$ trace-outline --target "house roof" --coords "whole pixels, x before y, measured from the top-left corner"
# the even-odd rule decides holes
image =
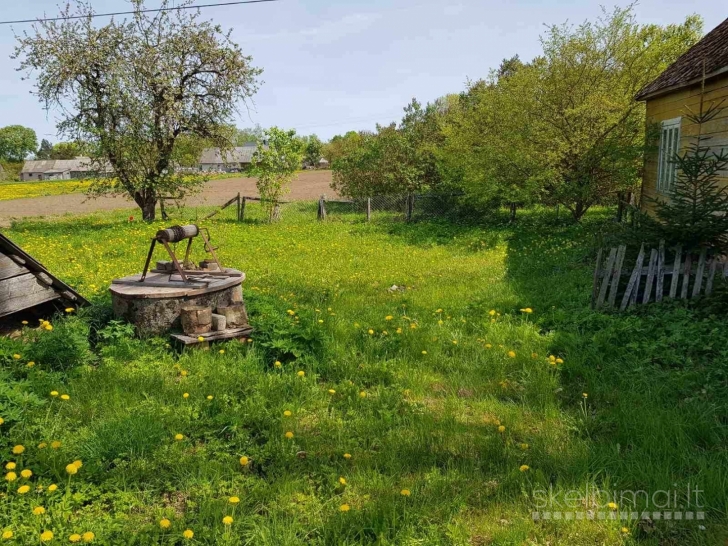
[[[726,19],[681,56],[654,80],[639,91],[636,96],[636,100],[643,100],[651,96],[678,89],[691,84],[700,82],[703,76],[703,63],[705,63],[705,74],[707,78],[728,72],[728,19]]]
[[[257,144],[253,143],[247,143],[241,147],[236,147],[226,152],[224,158],[219,148],[210,148],[204,149],[200,159],[200,164],[218,164],[241,163],[251,163],[253,155],[257,148]]]
[[[25,162],[21,173],[48,173],[74,171],[85,172],[95,170],[92,166],[92,162],[90,158],[86,157],[78,157],[71,160],[30,160]]]

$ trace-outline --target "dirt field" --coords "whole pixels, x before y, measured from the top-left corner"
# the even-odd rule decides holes
[[[44,216],[131,208],[138,208],[131,200],[119,197],[107,197],[90,200],[80,193],[63,195],[0,201],[0,224],[8,225],[12,219],[36,216]],[[221,205],[239,192],[247,196],[258,196],[254,178],[232,178],[209,181],[203,191],[187,200],[187,205]],[[337,196],[330,186],[332,180],[331,171],[304,171],[291,183],[291,192],[286,196],[285,200],[316,200],[323,194],[332,197]]]

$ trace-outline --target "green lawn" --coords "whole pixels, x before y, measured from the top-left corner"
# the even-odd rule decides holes
[[[548,212],[525,211],[513,227],[495,220],[480,228],[439,223],[316,223],[306,217],[274,226],[213,219],[209,225],[223,262],[246,271],[245,296],[255,331],[252,344],[230,343],[177,356],[163,339],[135,340],[126,326],[110,321],[107,288],[112,278],[140,271],[154,226],[129,221],[126,213],[19,222],[5,233],[96,304],[78,317],[54,318],[52,331],[27,327],[25,341],[0,340],[0,453],[4,463],[15,462],[17,479],[6,483],[0,494],[0,531],[13,531],[10,543],[37,544],[44,529],[54,533],[53,543],[65,543],[73,533],[93,532],[99,544],[408,545],[593,545],[597,544],[714,545],[728,539],[728,441],[728,323],[722,291],[709,305],[649,307],[623,315],[595,314],[588,309],[596,234],[611,230],[610,211],[595,211],[576,227]],[[705,520],[636,523],[609,519],[613,500],[619,511],[685,510],[705,513]],[[570,512],[578,519],[532,521],[533,511]],[[65,470],[75,459],[84,463],[72,477]],[[644,492],[630,507],[628,491]],[[26,467],[34,473],[28,480],[19,474]],[[18,487],[27,483],[31,491],[19,495]]]

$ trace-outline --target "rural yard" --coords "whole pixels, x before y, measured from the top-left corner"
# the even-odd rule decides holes
[[[79,192],[62,195],[52,195],[22,199],[2,200],[3,185],[0,185],[0,225],[7,225],[14,218],[57,215],[72,213],[86,213],[122,209],[134,209],[138,208],[131,200],[123,197],[103,197],[91,200],[83,193]],[[189,198],[186,203],[191,206],[207,206],[220,205],[238,193],[248,196],[258,196],[255,179],[246,177],[214,180],[207,182],[203,190],[198,194]],[[333,198],[336,194],[331,188],[332,175],[330,170],[301,171],[292,183],[290,192],[284,199],[297,201],[316,200],[323,194]],[[69,187],[74,181],[68,181]],[[35,186],[37,182],[28,184]]]

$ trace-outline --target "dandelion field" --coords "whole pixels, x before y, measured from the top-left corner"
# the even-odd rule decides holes
[[[107,292],[110,279],[140,271],[154,226],[129,221],[125,213],[22,221],[5,234],[96,304],[89,309],[26,326],[22,340],[0,339],[0,454],[6,478],[0,492],[0,532],[7,544],[69,543],[129,544],[318,545],[719,544],[728,537],[728,452],[726,448],[728,334],[722,293],[705,305],[648,307],[618,316],[588,310],[595,234],[611,230],[610,211],[593,211],[580,226],[560,222],[550,211],[525,211],[516,225],[458,226],[445,223],[383,224],[302,221],[271,225],[214,219],[208,223],[223,263],[246,271],[244,294],[255,332],[251,344],[233,342],[177,354],[164,338],[136,339],[128,326],[111,320]],[[676,490],[678,503],[687,503],[686,485],[699,485],[705,520],[632,522],[607,517],[533,521],[543,490],[560,499],[571,489],[588,492],[577,501],[582,512],[617,513],[626,506],[588,490]]]

